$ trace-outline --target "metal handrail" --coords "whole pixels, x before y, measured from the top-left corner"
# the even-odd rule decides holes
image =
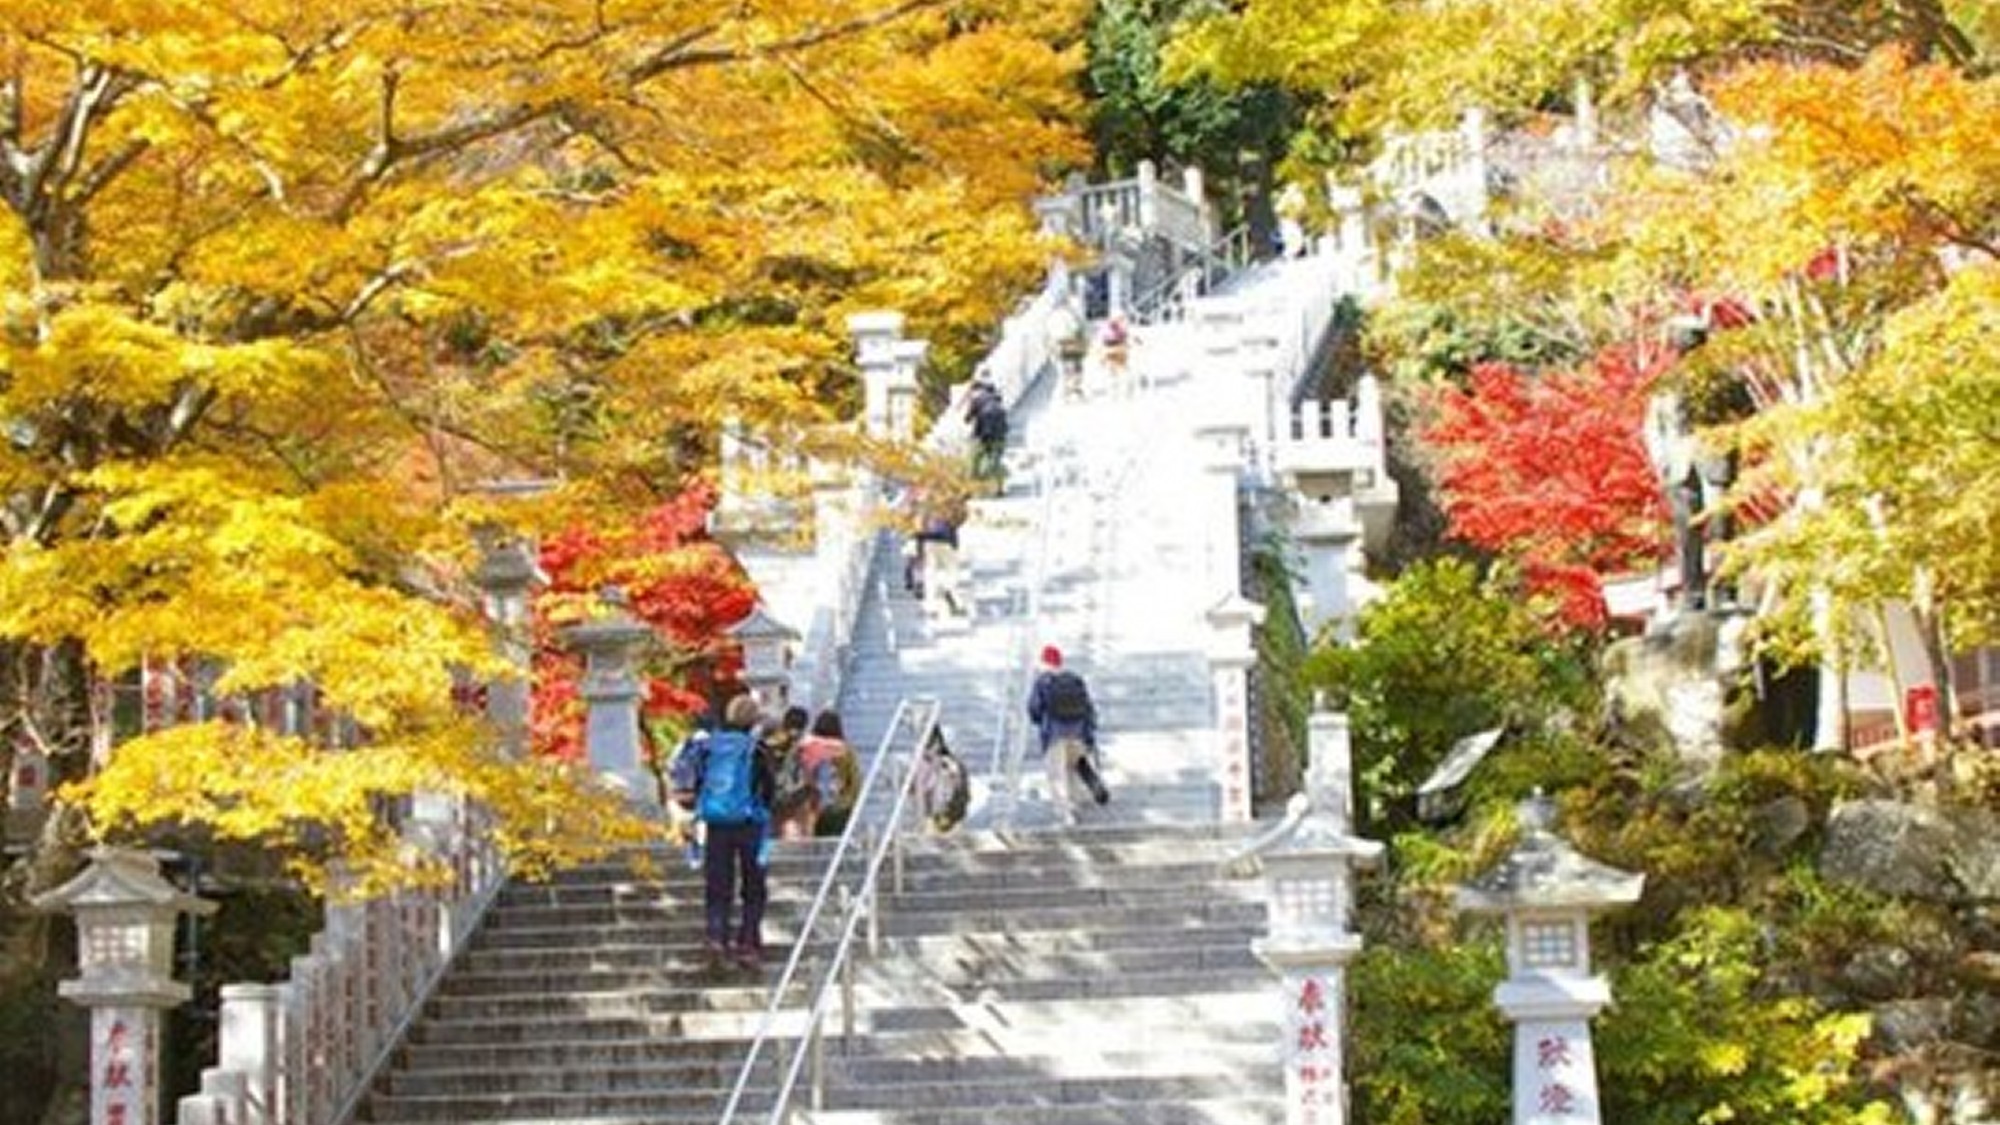
[[[853,946],[863,918],[868,922],[868,949],[872,955],[880,952],[880,912],[877,899],[881,870],[886,860],[892,862],[893,891],[901,893],[903,882],[901,828],[918,781],[925,776],[923,761],[936,731],[939,708],[934,699],[906,761],[905,773],[888,816],[887,828],[873,846],[859,890],[854,892],[842,883],[843,925],[809,1009],[798,1050],[794,1052],[774,1098],[766,1125],[781,1125],[789,1119],[792,1097],[808,1064],[812,1067],[811,1098],[814,1111],[824,1108],[825,1090],[823,1027],[833,1001],[833,990],[838,986],[842,1005],[842,1042],[849,1042],[854,1034],[856,1009]]]
[[[1035,546],[1027,579],[1023,612],[1015,625],[1013,670],[1009,694],[1000,701],[1002,730],[996,741],[991,775],[1000,781],[1006,804],[995,807],[997,827],[1009,826],[1021,800],[1021,770],[1030,731],[1020,712],[1033,675],[1031,655],[1048,568],[1055,491],[1049,467],[1056,447],[1051,445],[1037,463],[1036,482],[1039,503]],[[1051,390],[1054,395],[1062,394],[1059,386]]]
[[[1133,319],[1142,324],[1153,323],[1178,306],[1176,299],[1193,281],[1197,296],[1210,292],[1250,263],[1249,227],[1240,224],[1203,249],[1194,261],[1137,297],[1132,301]]]
[[[863,815],[884,769],[894,756],[891,750],[899,731],[914,720],[917,737],[880,839],[870,845],[866,889],[873,894],[874,875],[885,852],[893,850],[896,856],[896,880],[899,891],[902,877],[900,829],[908,795],[920,774],[916,762],[937,727],[940,707],[935,699],[905,699],[900,701],[882,738],[845,827],[780,974],[725,1105],[719,1125],[733,1122],[767,1044],[772,1041],[785,998],[794,984],[819,919],[840,880],[842,868],[867,817]],[[835,947],[835,966],[844,958],[854,930],[850,907],[850,916]],[[779,1094],[778,1105],[782,1108],[792,1085],[789,1079]],[[817,1005],[807,1032],[817,1028]],[[815,995],[825,992],[823,981]]]

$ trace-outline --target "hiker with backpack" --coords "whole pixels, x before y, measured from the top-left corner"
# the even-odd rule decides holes
[[[809,723],[809,713],[804,707],[792,706],[787,709],[776,728],[764,732],[759,739],[759,749],[774,778],[773,796],[771,804],[773,834],[780,840],[803,839],[810,835],[810,819],[800,823],[800,811],[807,789],[800,753]]]
[[[1007,408],[997,389],[990,383],[980,381],[974,383],[966,414],[975,443],[972,473],[974,479],[987,483],[995,496],[1004,491],[1005,472],[1004,453],[1009,431],[1009,421]]]
[[[768,833],[774,778],[753,734],[761,715],[755,698],[747,694],[734,697],[726,707],[721,730],[685,744],[669,770],[678,801],[691,807],[705,831],[703,863],[705,876],[706,952],[713,965],[727,957],[746,969],[759,968],[762,957],[761,924],[767,898]],[[732,935],[730,924],[732,901],[740,893],[742,903],[741,922]]]
[[[776,777],[780,839],[796,839],[839,834],[858,794],[860,775],[858,760],[846,742],[839,713],[827,708],[813,718],[810,729],[780,766]]]
[[[1039,672],[1033,684],[1027,704],[1028,719],[1036,725],[1046,763],[1050,800],[1065,823],[1075,823],[1075,810],[1068,777],[1075,772],[1099,806],[1108,803],[1110,796],[1098,770],[1097,715],[1088,688],[1081,675],[1064,668],[1061,651],[1053,645],[1042,648]]]

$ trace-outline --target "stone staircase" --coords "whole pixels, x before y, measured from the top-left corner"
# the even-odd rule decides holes
[[[930,1122],[1276,1122],[1276,997],[1248,945],[1262,925],[1255,884],[1220,880],[1217,867],[1238,834],[1214,827],[1185,826],[1170,833],[1134,827],[971,834],[921,843],[908,858],[904,891],[884,901],[881,952],[859,970],[857,1038],[827,1043],[827,1100],[812,1121],[849,1123]],[[362,1120],[379,1123],[478,1122],[713,1125],[760,1021],[774,967],[759,974],[709,969],[701,956],[701,880],[675,854],[653,853],[650,875],[624,863],[585,867],[545,884],[508,887],[368,1098]],[[820,842],[785,847],[773,862],[772,954],[784,954],[831,847]],[[745,1105],[761,1121],[777,1079],[777,1058],[767,1052]]]
[[[913,838],[901,892],[883,893],[880,950],[857,958],[857,1035],[843,1042],[838,1012],[826,1022],[824,1102],[795,1092],[797,1119],[844,1125],[1061,1122],[1258,1123],[1281,1121],[1278,990],[1249,948],[1264,924],[1261,884],[1221,879],[1220,864],[1250,828],[1220,826],[1204,612],[1214,603],[1215,552],[1199,504],[1206,462],[1193,432],[1217,385],[1183,350],[1144,375],[1145,389],[1119,394],[1093,358],[1084,402],[1057,401],[1050,386],[1035,387],[1014,412],[1006,495],[979,503],[961,534],[971,614],[934,616],[902,588],[899,544],[884,534],[862,608],[840,706],[851,742],[866,755],[881,742],[902,699],[937,698],[945,736],[977,780],[968,824],[951,836]],[[702,961],[701,880],[676,852],[567,872],[548,884],[508,886],[374,1088],[362,1119],[383,1125],[439,1122],[712,1124],[719,1119],[833,849],[833,840],[780,847],[765,935],[772,960],[761,974],[713,970]],[[1035,653],[1054,643],[1089,680],[1100,709],[1111,802],[1064,829],[1041,794],[1040,762],[1030,754],[1012,785],[1008,771],[1026,736],[1021,715]],[[772,1026],[783,1050],[762,1052],[735,1121],[763,1121],[798,1042],[831,945],[816,939]],[[1245,278],[1243,297],[1287,282],[1278,270]]]

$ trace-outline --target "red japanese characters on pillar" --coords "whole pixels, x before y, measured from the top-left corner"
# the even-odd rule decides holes
[[[1535,1041],[1536,1066],[1540,1083],[1536,1103],[1538,1113],[1559,1118],[1571,1115],[1578,1110],[1576,1091],[1564,1082],[1567,1070],[1573,1065],[1572,1047],[1566,1037],[1553,1033]]]
[[[1328,1125],[1343,1121],[1339,1012],[1332,978],[1301,974],[1287,991],[1286,1085],[1289,1105],[1288,1118],[1289,1125]]]
[[[1241,668],[1216,669],[1216,691],[1218,706],[1223,796],[1222,815],[1224,820],[1234,822],[1248,820],[1252,812],[1247,714],[1247,675]]]

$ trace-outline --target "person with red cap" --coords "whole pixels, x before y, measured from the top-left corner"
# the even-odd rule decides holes
[[[1097,714],[1083,677],[1063,667],[1062,652],[1051,644],[1041,651],[1040,667],[1027,702],[1028,719],[1036,725],[1046,765],[1050,799],[1064,823],[1075,823],[1075,811],[1068,778],[1073,771],[1080,777],[1099,806],[1109,802],[1109,794],[1096,767],[1097,746]]]

